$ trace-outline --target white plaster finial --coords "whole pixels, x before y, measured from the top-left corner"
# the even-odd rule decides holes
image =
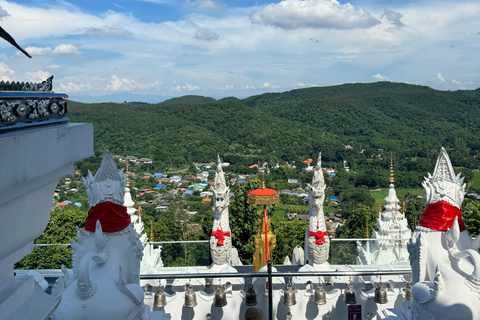
[[[89,170],[87,178],[82,178],[83,182],[87,189],[87,194],[90,207],[93,207],[102,202],[109,201],[123,206],[124,201],[125,187],[127,180],[126,175],[123,170],[118,171],[115,162],[111,153],[107,150],[104,155],[99,169],[94,177]]]
[[[314,189],[325,189],[325,183],[323,173],[321,166],[321,152],[320,152],[314,172],[314,177],[313,177],[311,186],[308,186]]]
[[[462,183],[464,179],[460,173],[456,175],[446,150],[442,147],[438,158],[436,164],[433,176],[429,173],[422,184],[425,190],[425,197],[427,205],[441,201],[445,201],[459,208],[460,208],[464,198],[466,185]]]

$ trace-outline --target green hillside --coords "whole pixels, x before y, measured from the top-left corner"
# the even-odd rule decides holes
[[[176,167],[197,162],[214,161],[218,153],[227,161],[239,166],[230,169],[240,171],[252,164],[266,161],[271,164],[287,161],[302,166],[302,159],[315,158],[321,150],[324,164],[341,169],[346,160],[357,180],[357,184],[363,184],[370,188],[386,186],[390,152],[394,155],[395,171],[399,173],[396,186],[418,188],[426,172],[432,171],[439,149],[443,146],[447,149],[454,165],[474,169],[478,167],[478,156],[480,152],[480,89],[463,91],[439,91],[423,86],[386,82],[368,84],[348,84],[336,86],[301,89],[280,93],[270,93],[243,99],[230,98],[219,100],[197,96],[188,96],[176,98],[163,103],[139,105],[106,103],[88,104],[69,102],[69,117],[72,122],[94,122],[95,149],[99,155],[108,149],[114,154],[150,157],[154,159],[155,168]],[[349,150],[343,145],[350,145]]]

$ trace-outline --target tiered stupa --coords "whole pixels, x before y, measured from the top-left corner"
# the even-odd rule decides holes
[[[141,274],[150,274],[157,273],[159,268],[163,268],[163,262],[161,258],[161,246],[158,246],[158,248],[154,248],[154,244],[148,243],[148,236],[144,232],[144,224],[141,217],[141,208],[139,203],[138,214],[134,214],[138,211],[134,207],[135,203],[132,200],[129,187],[130,183],[128,176],[128,161],[127,164],[127,183],[125,188],[124,205],[127,209],[127,212],[131,218],[131,222],[133,225],[135,230],[140,236],[140,241],[143,247],[143,257],[141,263],[140,270]]]
[[[409,265],[408,252],[405,243],[411,236],[411,231],[408,227],[408,222],[405,216],[403,205],[401,213],[398,204],[399,203],[394,186],[394,178],[392,160],[391,158],[390,169],[390,175],[389,179],[390,183],[387,197],[385,199],[385,208],[382,212],[379,205],[379,216],[376,223],[378,230],[373,231],[371,238],[377,241],[367,241],[367,244],[362,247],[359,242],[358,251],[357,264],[366,265],[382,265],[386,264],[397,265]]]

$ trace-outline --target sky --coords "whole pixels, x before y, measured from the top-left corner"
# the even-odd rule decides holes
[[[8,1],[0,0],[0,24],[33,58],[28,58],[5,41],[0,41],[0,80],[38,82],[54,75],[54,92],[68,94],[72,100],[84,102],[116,102],[131,101],[160,102],[166,99],[186,95],[199,95],[219,98],[232,96],[242,98],[267,92],[282,92],[300,88],[337,85],[344,83],[387,81],[424,85],[441,90],[477,89],[480,85],[480,1],[434,0],[354,0],[349,2],[341,0],[116,0],[28,0]]]

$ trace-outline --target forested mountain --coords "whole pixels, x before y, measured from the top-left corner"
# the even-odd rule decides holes
[[[193,96],[180,97],[163,103],[140,105],[106,103],[88,104],[69,102],[69,117],[71,122],[94,122],[95,148],[99,154],[108,149],[115,154],[140,156],[153,158],[158,168],[214,160],[218,154],[230,161],[260,162],[297,161],[314,157],[321,151],[324,161],[331,162],[346,160],[354,163],[378,155],[378,149],[393,152],[398,159],[415,158],[435,159],[441,146],[447,147],[455,165],[476,168],[480,145],[479,125],[480,121],[480,89],[459,91],[439,91],[423,86],[386,82],[365,84],[349,84],[327,87],[318,87],[294,90],[288,92],[264,94],[243,99],[229,98],[216,101],[212,98]],[[354,149],[346,149],[343,145],[351,145]]]

